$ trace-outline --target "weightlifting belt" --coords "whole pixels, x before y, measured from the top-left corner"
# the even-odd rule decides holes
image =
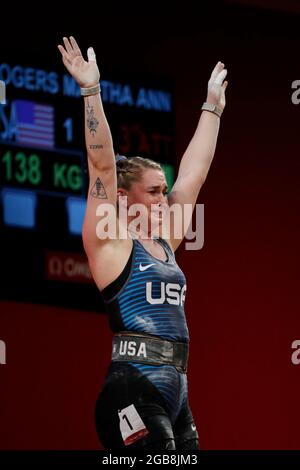
[[[112,347],[112,361],[129,361],[148,364],[159,365],[174,365],[179,372],[187,373],[187,368],[189,351],[189,347],[188,343],[178,342],[165,340],[154,336],[139,334],[141,333],[121,332],[114,335]]]

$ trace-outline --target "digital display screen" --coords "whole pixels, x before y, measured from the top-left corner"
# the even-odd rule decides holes
[[[88,182],[87,165],[84,138],[84,107],[79,88],[71,76],[62,68],[47,67],[35,57],[26,60],[26,64],[9,57],[0,63],[0,79],[5,85],[5,103],[0,105],[0,174],[1,196],[1,256],[4,278],[1,288],[2,298],[62,305],[95,310],[101,308],[101,299],[92,280],[82,246],[81,232]],[[133,81],[128,75],[117,79],[101,79],[101,95],[107,119],[112,133],[115,152],[129,156],[140,155],[158,161],[163,165],[170,186],[174,176],[174,121],[172,88],[170,84],[150,83],[142,77],[134,77]]]

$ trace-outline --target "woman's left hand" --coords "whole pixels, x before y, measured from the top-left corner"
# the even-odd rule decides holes
[[[208,84],[207,97],[206,101],[216,105],[223,110],[226,104],[225,95],[225,91],[229,82],[224,80],[227,74],[227,69],[224,68],[224,63],[218,62],[213,70],[210,78]]]

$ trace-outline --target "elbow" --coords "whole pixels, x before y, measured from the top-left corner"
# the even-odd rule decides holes
[[[95,170],[102,172],[105,172],[116,171],[116,166],[114,153],[112,152],[103,152],[103,153],[87,151],[87,157],[89,162]]]

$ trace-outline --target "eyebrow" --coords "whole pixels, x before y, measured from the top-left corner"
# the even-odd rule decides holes
[[[148,187],[148,189],[160,189],[161,187],[161,185],[156,185]],[[164,184],[163,188],[168,190],[168,185],[166,184]]]

